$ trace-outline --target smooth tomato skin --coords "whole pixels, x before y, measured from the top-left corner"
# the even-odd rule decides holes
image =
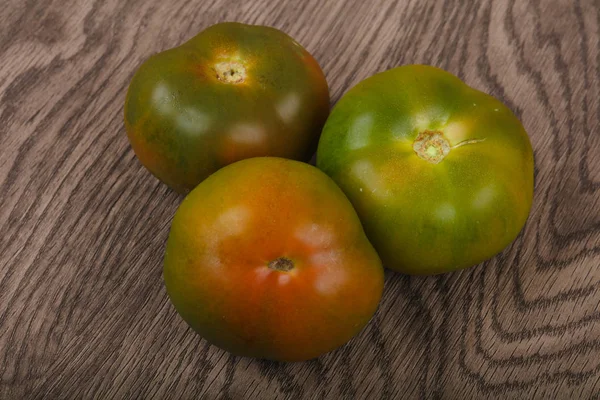
[[[281,361],[299,361],[313,358],[343,345],[366,325],[374,313],[382,294],[384,278],[381,261],[365,235],[355,211],[343,193],[330,178],[313,166],[293,160],[266,157],[243,160],[221,169],[202,182],[186,197],[175,215],[167,244],[164,268],[164,278],[168,294],[177,311],[192,328],[211,343],[234,354]],[[269,263],[282,257],[292,260],[294,267],[290,272],[271,269]]]
[[[152,56],[139,67],[130,84],[125,103],[125,125],[129,140],[141,163],[159,179],[179,192],[186,193],[217,169],[241,159],[259,156],[274,156],[302,160],[310,158],[315,149],[320,132],[329,112],[329,91],[323,73],[315,59],[295,41],[284,33],[274,28],[236,23],[220,23],[210,27],[180,46]]]
[[[423,65],[406,65],[377,74],[363,81],[347,92],[335,106],[324,128],[317,151],[317,166],[334,179],[346,194],[355,207],[367,234],[387,268],[410,274],[436,274],[473,266],[495,255],[515,239],[528,217],[533,195],[533,154],[529,139],[521,123],[508,108],[495,98],[468,86],[454,75],[434,67]],[[417,156],[413,145],[420,132],[441,132],[453,147],[437,165]]]

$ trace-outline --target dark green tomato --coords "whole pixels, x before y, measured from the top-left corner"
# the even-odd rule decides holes
[[[222,23],[210,27],[182,45],[152,56],[138,69],[129,87],[125,104],[125,125],[130,142],[140,161],[159,179],[179,192],[187,192],[216,170],[238,160],[259,156],[275,156],[301,160],[308,159],[314,150],[321,130],[329,111],[329,93],[324,75],[315,59],[293,39],[275,28],[234,23]]]
[[[367,235],[388,268],[411,274],[429,274],[442,273],[475,265],[495,255],[515,239],[527,219],[533,196],[533,156],[530,141],[521,123],[508,108],[495,98],[470,87],[453,75],[440,69],[422,65],[407,65],[378,74],[363,81],[346,93],[334,108],[324,128],[317,151],[317,165],[337,182],[355,206]]]

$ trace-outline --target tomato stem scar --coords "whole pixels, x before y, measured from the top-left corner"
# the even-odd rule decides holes
[[[239,83],[243,82],[246,78],[246,69],[242,63],[233,61],[223,61],[225,62],[220,62],[214,65],[214,69],[217,78],[221,81],[228,83]]]
[[[442,132],[436,131],[426,131],[419,133],[413,144],[413,149],[419,157],[433,164],[437,164],[445,158],[450,151],[451,147],[449,141],[444,136]]]
[[[468,139],[460,142],[454,145],[451,145],[447,138],[439,131],[425,131],[420,133],[419,134],[413,144],[413,149],[419,157],[431,163],[436,164],[440,162],[449,154],[450,150],[464,145],[482,142],[486,139]]]
[[[294,269],[294,265],[293,261],[285,257],[280,257],[274,260],[273,260],[268,263],[268,267],[271,269],[284,272],[287,272],[293,269]]]

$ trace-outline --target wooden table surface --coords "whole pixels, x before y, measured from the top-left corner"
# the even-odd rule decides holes
[[[125,0],[4,0],[0,13],[0,399],[174,398],[279,399],[315,398],[484,399],[600,399],[600,4],[598,0],[467,1],[409,0],[341,1]],[[334,103],[351,86],[376,72],[407,63],[427,63],[445,68],[475,87],[501,98],[522,120],[532,140],[536,166],[535,200],[530,217],[518,240],[498,256],[472,269],[435,277],[410,277],[387,272],[384,299],[369,326],[343,348],[309,362],[288,364],[234,357],[212,346],[191,331],[168,302],[162,279],[162,257],[171,219],[182,198],[157,181],[137,161],[125,135],[122,112],[127,86],[137,66],[150,55],[181,43],[204,28],[219,21],[239,21],[276,26],[294,37],[314,55],[326,73]]]

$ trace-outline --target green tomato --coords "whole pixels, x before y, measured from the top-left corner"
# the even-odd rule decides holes
[[[407,65],[378,74],[363,81],[346,93],[334,108],[326,123],[318,146],[317,166],[333,178],[347,195],[357,210],[368,237],[387,267],[407,274],[437,274],[475,265],[495,255],[515,239],[528,217],[533,197],[533,156],[530,141],[521,123],[509,109],[495,98],[468,86],[454,75],[434,67],[422,65]]]
[[[130,84],[125,103],[125,125],[130,143],[141,163],[159,179],[179,192],[187,192],[218,169],[239,160],[260,156],[275,156],[307,161],[314,153],[320,132],[329,112],[329,95],[326,80],[316,60],[291,37],[274,28],[236,23],[222,23],[211,26],[180,46],[152,56],[139,67]]]

